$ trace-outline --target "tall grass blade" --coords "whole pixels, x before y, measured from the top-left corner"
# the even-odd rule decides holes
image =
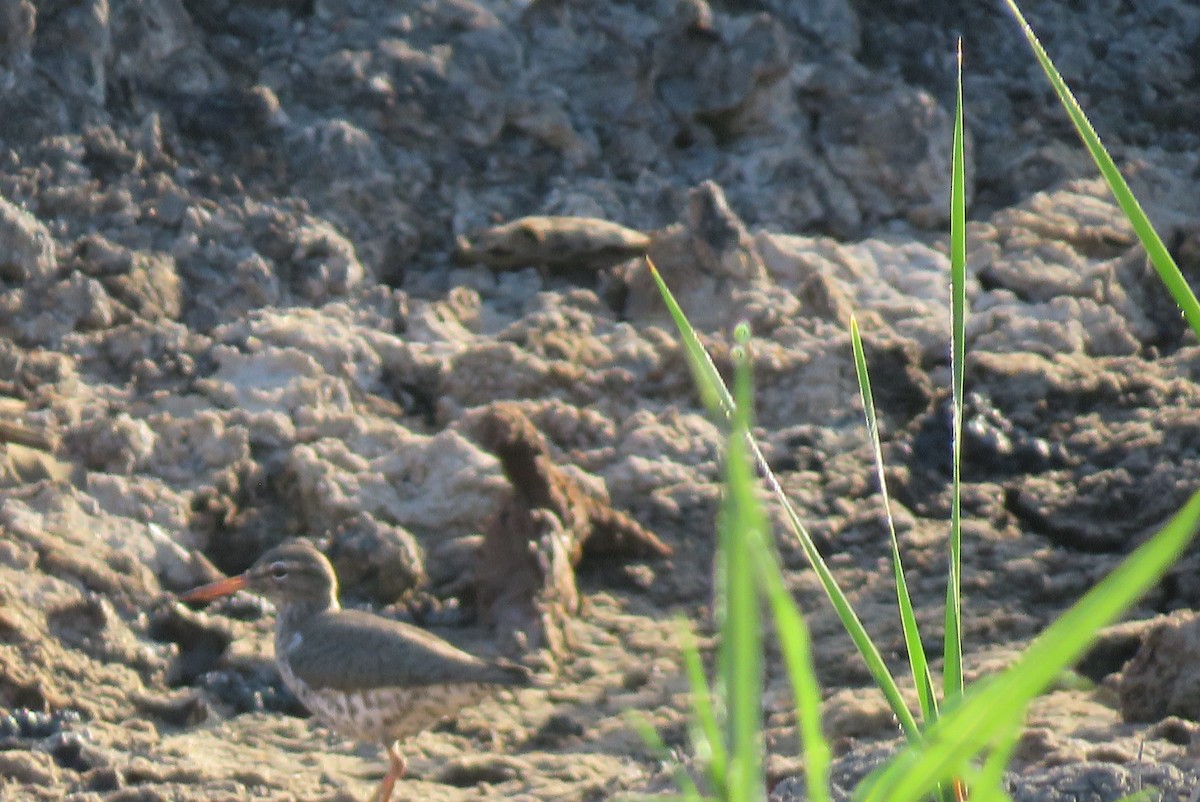
[[[647,265],[672,319],[680,333],[688,363],[703,404],[709,413],[721,421],[728,421],[732,415],[735,404],[712,360],[681,308],[651,260],[646,256]]]
[[[1065,83],[1026,20],[1015,0],[1005,0],[1083,142],[1086,146],[1119,205],[1139,238],[1161,279],[1182,311],[1193,332],[1200,336],[1200,305],[1172,257],[1160,238],[1075,98]]]
[[[692,702],[692,714],[689,720],[689,733],[697,763],[704,769],[713,790],[723,796],[727,788],[728,756],[723,732],[713,705],[713,695],[706,679],[700,651],[688,622],[680,622],[679,628],[681,649]]]
[[[908,658],[924,721],[928,723],[936,720],[938,705],[925,651],[905,577],[888,491],[877,417],[874,405],[868,369],[857,320],[851,316],[850,327],[853,355],[868,434],[872,449],[877,480],[879,484],[891,544],[893,571],[900,617]]]
[[[745,543],[756,569],[755,576],[772,614],[775,632],[792,690],[805,767],[805,779],[809,802],[830,802],[829,778],[832,751],[821,729],[822,700],[812,655],[810,632],[798,606],[787,589],[777,554],[757,498],[753,493],[754,481],[745,452],[745,445],[750,439],[748,415],[740,411],[750,409],[743,386],[749,368],[742,367],[738,373],[738,409],[730,442],[730,476],[739,482],[738,491],[757,525],[747,527]]]
[[[969,796],[969,802],[1012,802],[1012,798],[1004,790],[1000,785],[987,785],[984,780],[978,777],[971,777],[971,788]]]
[[[1007,671],[976,684],[956,704],[943,707],[941,718],[927,730],[925,742],[910,745],[882,771],[874,775],[856,791],[855,799],[864,802],[917,802],[953,775],[970,774],[968,764],[974,757],[1008,742],[1022,723],[1030,700],[1048,688],[1061,671],[1079,658],[1100,628],[1109,624],[1130,607],[1174,563],[1200,526],[1200,495],[1198,491],[1160,532],[1140,547],[1041,634]]]
[[[832,750],[821,728],[822,699],[813,661],[810,632],[797,605],[787,590],[774,550],[765,537],[755,544],[755,554],[763,589],[771,610],[783,660],[792,689],[805,769],[805,782],[810,802],[830,802],[829,782]]]
[[[751,544],[766,537],[766,521],[755,495],[756,481],[747,452],[746,444],[752,403],[749,358],[745,353],[747,336],[743,333],[735,354],[735,382],[736,404],[726,452],[726,497],[721,524],[725,571],[723,596],[725,613],[720,635],[729,660],[721,667],[727,695],[730,754],[728,784],[730,802],[758,802],[765,799],[765,781],[762,730],[763,641],[760,601]]]
[[[1009,802],[1009,798],[1002,788],[1003,777],[1011,761],[1013,752],[1018,744],[1021,732],[1020,727],[1016,727],[1000,736],[992,747],[982,767],[972,779],[970,794],[971,802]]]
[[[962,43],[958,42],[956,104],[953,139],[950,229],[951,305],[952,441],[951,513],[949,543],[949,560],[945,609],[943,679],[943,700],[950,701],[958,697],[963,689],[961,607],[961,469],[965,358],[965,329],[966,239],[964,125],[962,77]]]
[[[748,436],[746,446],[772,494],[783,510],[789,526],[820,582],[843,626],[852,639],[875,683],[882,691],[908,739],[920,739],[920,731],[881,655],[822,557],[756,442]],[[729,420],[736,406],[709,356],[673,295],[651,261],[646,259],[651,274],[678,329],[702,399],[710,413],[721,420]]]
[[[626,719],[630,725],[639,735],[649,750],[662,762],[675,764],[674,776],[676,784],[681,792],[680,796],[672,798],[677,802],[700,802],[703,798],[684,765],[676,761],[671,751],[666,745],[646,714],[639,710],[627,711]],[[656,802],[663,802],[663,797],[655,795]],[[640,798],[632,797],[629,802]]]

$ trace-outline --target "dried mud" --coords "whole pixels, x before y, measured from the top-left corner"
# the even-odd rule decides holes
[[[172,594],[247,564],[285,536],[316,538],[342,574],[344,602],[416,621],[479,653],[527,650],[543,681],[410,740],[406,799],[594,800],[670,790],[674,768],[644,747],[628,717],[639,710],[685,761],[687,697],[674,635],[680,614],[706,627],[723,434],[701,411],[680,346],[638,253],[652,257],[724,370],[735,323],[752,326],[759,431],[768,457],[890,664],[903,666],[883,525],[854,380],[846,320],[857,313],[872,363],[898,529],[926,638],[939,640],[949,475],[946,217],[955,37],[965,37],[971,204],[963,582],[967,664],[972,679],[1002,669],[1037,632],[1170,516],[1200,480],[1200,350],[1067,125],[1015,26],[998,4],[762,0],[746,5],[667,0],[620,4],[489,2],[0,0],[0,634],[0,800],[332,800],[365,798],[385,769],[376,746],[350,744],[310,724],[271,664],[271,610],[242,596],[200,612],[178,606]],[[1199,553],[1195,549],[1033,710],[1013,765],[1013,799],[1110,801],[1148,784],[1181,801],[1197,787]],[[1191,282],[1200,268],[1198,9],[1182,1],[1144,4],[1043,2],[1028,11]],[[897,745],[896,726],[794,545],[781,540],[789,583],[811,619],[843,791]],[[516,487],[476,425],[498,401],[538,433],[537,475],[563,497],[552,506]],[[515,621],[476,605],[504,595],[500,536],[511,518],[533,525],[521,599],[550,610],[548,649],[534,650],[528,609]],[[803,793],[786,683],[771,663],[766,712],[770,779],[780,801]],[[658,545],[639,554],[587,548],[585,530],[618,522],[610,536]]]

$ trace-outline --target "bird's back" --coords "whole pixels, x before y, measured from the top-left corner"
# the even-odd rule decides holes
[[[487,661],[461,650],[444,640],[417,627],[361,611],[337,610],[317,614],[288,633],[281,633],[276,640],[277,657],[290,663],[298,679],[315,688],[327,688],[345,691],[401,685],[479,684],[502,686],[524,686],[530,683],[530,674],[524,667],[502,661]]]
[[[500,687],[530,685],[529,669],[505,661],[484,661],[419,628],[359,611],[338,610],[321,613],[287,631],[279,631],[276,642],[277,658],[284,681],[314,715],[339,732],[359,740],[380,742],[400,739],[420,731],[478,701]]]

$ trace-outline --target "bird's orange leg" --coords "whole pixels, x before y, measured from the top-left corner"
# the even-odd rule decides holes
[[[398,742],[394,742],[386,749],[390,762],[390,766],[376,793],[372,798],[372,802],[389,802],[396,781],[405,775],[406,763],[398,748]]]

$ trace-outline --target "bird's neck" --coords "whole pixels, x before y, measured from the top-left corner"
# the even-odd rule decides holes
[[[332,595],[328,598],[291,601],[278,607],[277,612],[277,631],[293,630],[314,616],[326,612],[341,610],[337,597]]]

